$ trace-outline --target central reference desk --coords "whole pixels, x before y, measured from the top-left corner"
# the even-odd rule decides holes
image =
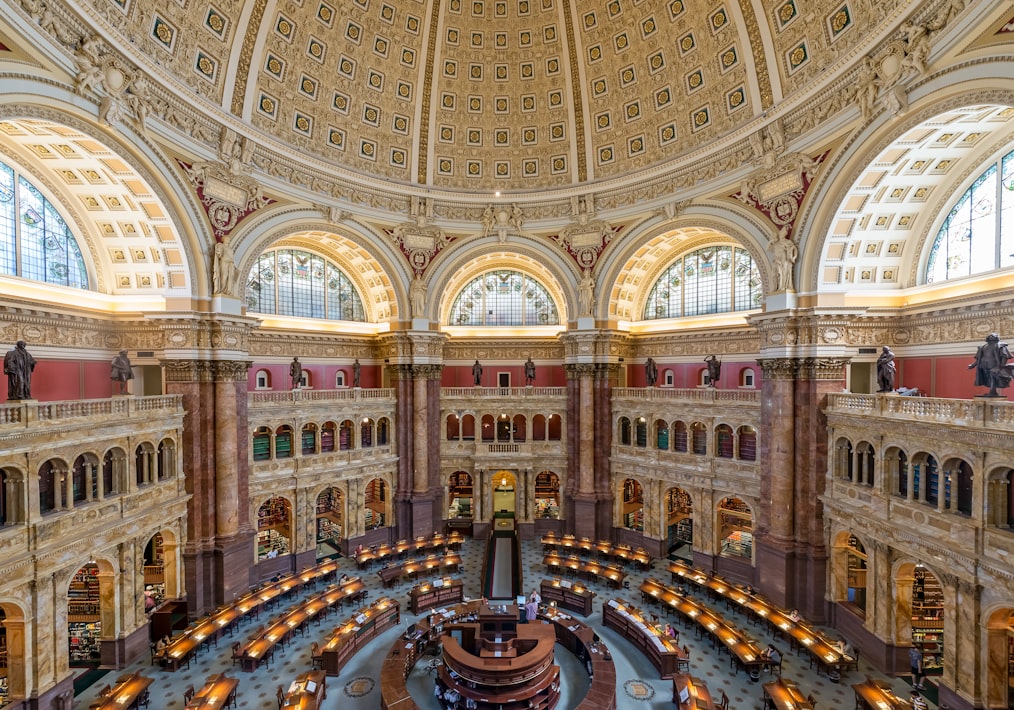
[[[329,675],[336,676],[352,656],[366,644],[387,629],[400,623],[400,606],[398,602],[389,598],[383,597],[358,610],[336,627],[321,649],[323,670]]]
[[[580,660],[591,675],[591,685],[583,700],[576,706],[575,710],[616,710],[616,674],[614,664],[607,648],[599,639],[592,628],[554,607],[545,607],[540,610],[538,618],[554,623],[557,641]]]
[[[616,599],[612,599],[603,604],[603,621],[604,625],[617,631],[625,638],[639,648],[658,670],[661,678],[668,678],[678,671],[680,666],[687,663],[687,656],[673,639],[668,637],[648,619],[648,615],[635,607]]]

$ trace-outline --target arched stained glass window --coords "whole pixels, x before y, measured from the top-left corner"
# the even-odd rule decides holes
[[[262,253],[248,275],[246,291],[246,302],[249,309],[259,313],[332,320],[365,321],[365,313],[361,298],[348,276],[335,264],[319,255],[296,249],[278,249]]]
[[[484,273],[464,286],[455,299],[451,308],[449,325],[458,326],[531,326],[559,324],[559,313],[556,305],[545,286],[527,274],[512,270],[497,270]]]
[[[69,227],[54,205],[47,199],[27,180],[10,166],[0,162],[0,273],[81,289],[88,289],[88,276],[79,246]]]
[[[926,282],[929,283],[981,273],[1014,265],[1014,150],[1000,160],[990,165],[956,201],[939,230],[930,251],[926,269]]]
[[[708,246],[683,255],[665,269],[651,289],[644,309],[644,320],[661,319],[754,309],[761,307],[762,293],[760,273],[747,249],[730,246]]]

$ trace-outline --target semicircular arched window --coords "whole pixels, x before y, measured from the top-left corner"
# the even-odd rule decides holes
[[[337,265],[321,256],[307,251],[295,249],[275,249],[262,253],[248,275],[246,286],[246,302],[249,310],[259,313],[308,318],[365,322],[365,315],[362,300],[351,280]]]
[[[954,203],[938,232],[929,254],[925,275],[927,284],[986,272],[1014,265],[1014,150],[984,170],[972,184]]]
[[[644,320],[674,318],[761,308],[762,286],[759,271],[748,250],[732,246],[708,246],[683,255],[665,269],[650,290],[643,314]]]
[[[79,246],[67,223],[53,204],[28,180],[7,164],[0,162],[0,273],[68,287],[84,289],[89,288],[87,270]]]
[[[483,273],[465,285],[454,299],[450,312],[449,326],[480,326],[485,327],[559,325],[559,312],[555,302],[544,285],[529,275],[515,270],[502,269]]]

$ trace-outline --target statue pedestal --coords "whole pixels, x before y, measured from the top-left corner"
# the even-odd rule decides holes
[[[794,291],[783,290],[769,295],[765,300],[765,310],[770,311],[776,311],[796,308],[798,300],[796,292]]]
[[[212,295],[212,311],[223,314],[234,315],[242,315],[242,300],[229,295],[219,294]]]
[[[588,316],[581,316],[577,318],[577,330],[591,330],[595,328],[595,321],[594,317]]]

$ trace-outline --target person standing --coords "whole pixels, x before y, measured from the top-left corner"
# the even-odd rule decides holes
[[[924,673],[923,658],[921,650],[917,646],[912,646],[909,651],[909,656],[913,687],[919,690],[924,689],[923,681],[925,677]]]
[[[538,603],[533,595],[525,605],[526,620],[528,623],[532,623],[537,619],[538,607]]]
[[[134,379],[132,368],[128,355],[128,351],[123,349],[115,356],[111,362],[111,380],[115,382],[119,382],[119,394],[123,395],[127,394],[127,381]]]
[[[16,342],[15,348],[7,352],[4,359],[4,373],[8,378],[8,393],[6,398],[10,401],[31,399],[31,381],[33,372],[37,362],[26,349],[26,343],[23,339]]]

